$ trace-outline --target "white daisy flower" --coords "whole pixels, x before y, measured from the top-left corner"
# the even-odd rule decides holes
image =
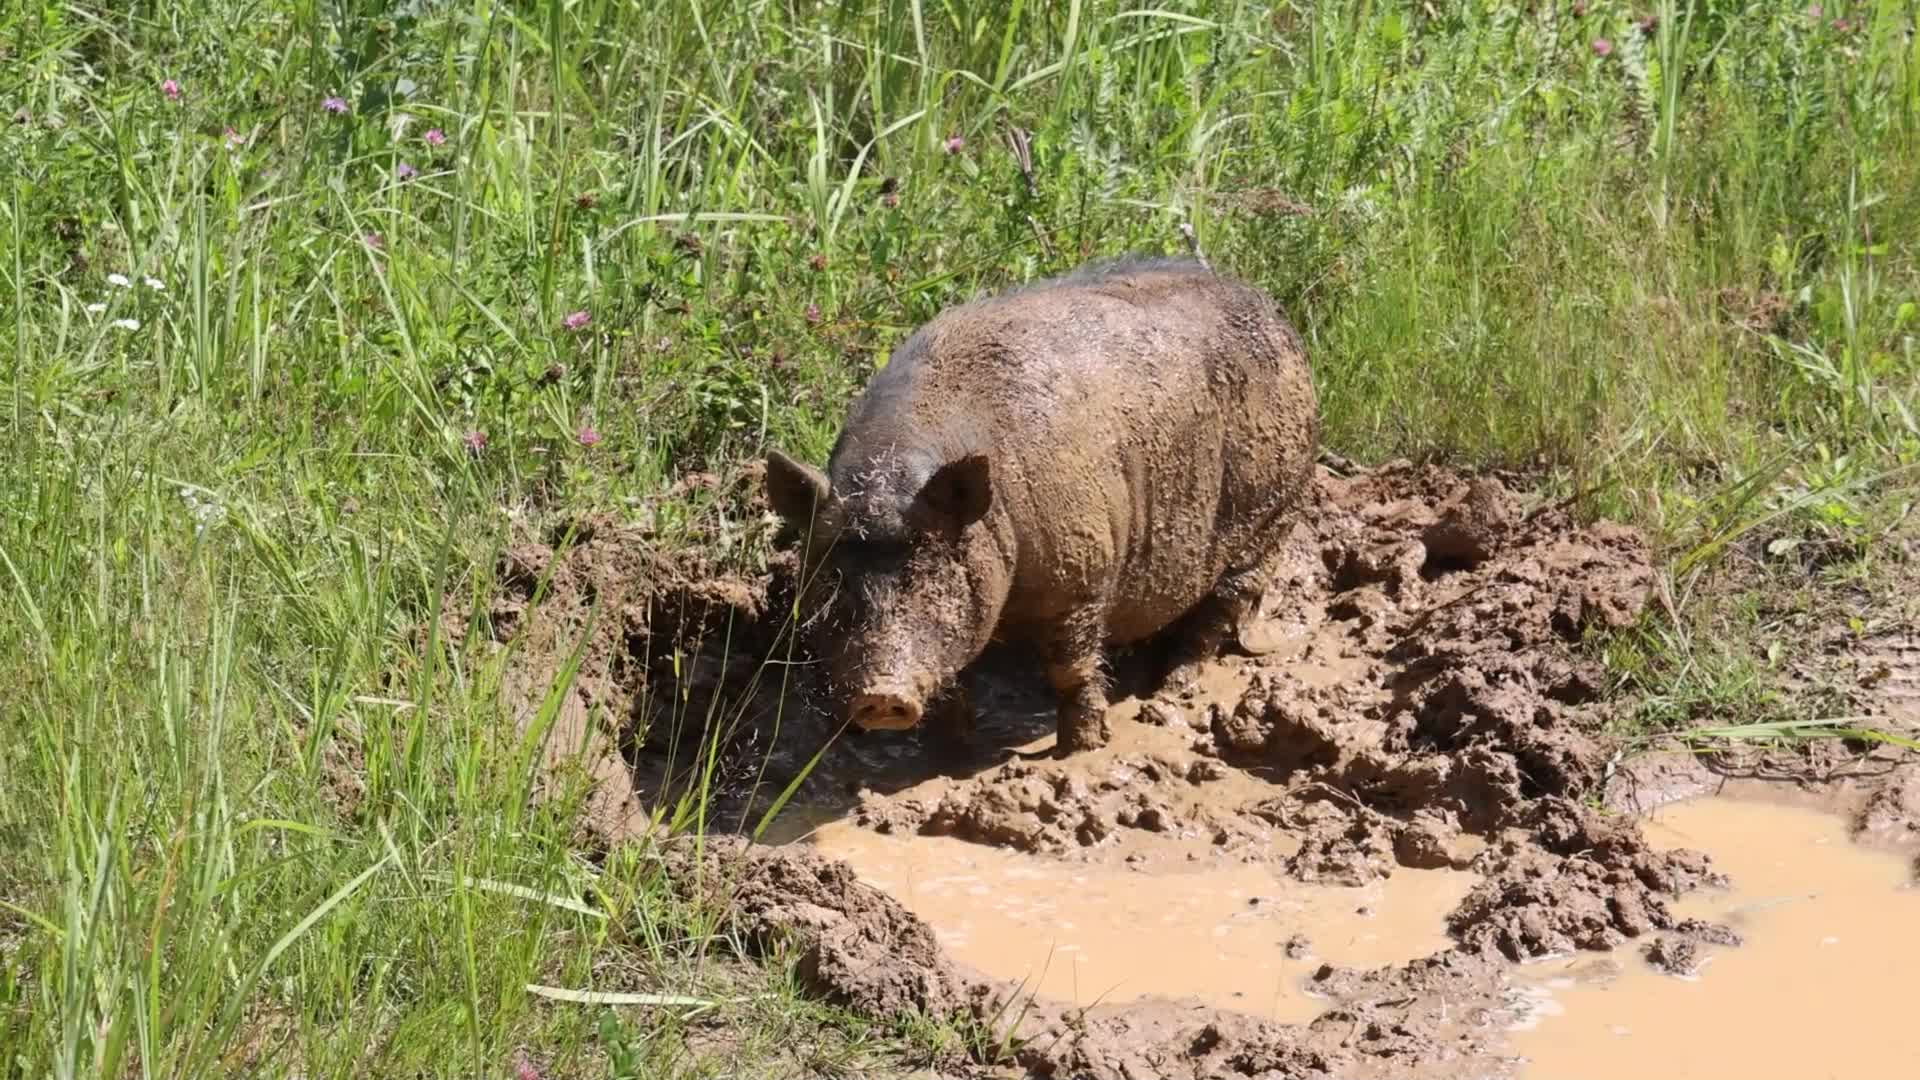
[[[140,330],[140,324],[138,320],[133,318],[118,319],[113,321],[112,325],[117,328],[129,332]]]
[[[106,303],[90,303],[85,306],[85,311],[90,315],[96,315],[103,314],[107,309]]]
[[[119,288],[130,288],[132,283],[128,277],[122,274],[116,273],[109,273],[106,278],[109,284]]]
[[[164,291],[165,287],[164,283],[159,279],[152,277],[146,277],[142,280],[145,286],[154,291]]]
[[[194,520],[196,534],[203,534],[208,527],[218,525],[226,519],[227,511],[210,492],[204,501],[190,488],[180,487],[178,493],[189,514]]]

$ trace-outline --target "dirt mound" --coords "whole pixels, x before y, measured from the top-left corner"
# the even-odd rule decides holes
[[[502,696],[515,717],[514,736],[539,738],[544,762],[542,795],[550,798],[584,783],[586,840],[599,844],[646,833],[664,802],[704,779],[711,788],[750,783],[731,770],[700,778],[687,776],[687,761],[707,738],[738,740],[753,720],[741,711],[687,710],[690,700],[718,703],[724,687],[752,687],[764,664],[754,660],[772,648],[777,625],[765,617],[770,603],[779,602],[790,558],[776,557],[772,574],[749,576],[677,548],[670,555],[649,526],[595,516],[511,545],[498,558],[490,587],[478,604],[461,595],[448,596],[438,633],[450,648],[513,652],[504,668]],[[752,475],[734,478],[735,501],[751,507]],[[671,741],[679,759],[646,750]],[[692,525],[695,535],[715,530]]]
[[[912,734],[853,735],[810,703],[806,663],[784,632],[793,592],[781,569],[753,580],[661,558],[629,532],[598,525],[570,547],[536,544],[508,553],[488,632],[524,652],[516,685],[531,717],[555,673],[579,659],[561,716],[577,742],[598,747],[602,834],[632,834],[691,789],[708,790],[707,827],[752,831],[785,795],[767,839],[840,817],[880,832],[945,835],[1066,860],[1119,862],[1143,872],[1219,858],[1259,863],[1300,881],[1363,884],[1407,867],[1471,869],[1482,879],[1448,922],[1457,947],[1417,963],[1368,971],[1322,968],[1311,988],[1331,1004],[1312,1024],[1285,1026],[1183,1002],[1145,999],[1084,1009],[1013,1000],[1010,988],[954,966],[924,923],[838,865],[801,848],[719,847],[745,937],[756,949],[793,956],[813,992],[872,1013],[959,1011],[1012,1032],[1015,1061],[1033,1074],[1082,1077],[1444,1075],[1464,1060],[1490,1066],[1508,1010],[1501,975],[1510,960],[1652,939],[1678,965],[1694,940],[1724,940],[1718,929],[1677,921],[1665,901],[1715,878],[1702,856],[1649,849],[1633,826],[1584,805],[1611,791],[1604,678],[1582,639],[1636,619],[1653,587],[1650,551],[1634,531],[1605,523],[1579,527],[1561,506],[1527,507],[1498,480],[1397,463],[1347,477],[1319,470],[1312,509],[1286,537],[1286,572],[1263,602],[1258,657],[1222,656],[1183,690],[1151,685],[1152,664],[1116,655],[1110,745],[1061,760],[1008,754],[1047,749],[1054,730],[1052,695],[1024,657],[989,654],[965,678],[979,716],[970,748],[933,747]]]
[[[1576,951],[1610,949],[1657,931],[1682,928],[1663,900],[1704,885],[1726,883],[1708,867],[1705,857],[1689,851],[1657,852],[1649,849],[1631,820],[1607,819],[1558,797],[1534,803],[1529,812],[1529,825],[1482,854],[1477,864],[1485,879],[1451,916],[1449,930],[1466,947],[1518,960]]]
[[[686,895],[719,902],[757,955],[794,957],[802,984],[819,996],[873,1015],[949,1014],[969,1007],[969,994],[979,983],[943,958],[931,928],[887,895],[859,882],[845,863],[829,860],[797,847],[752,847],[738,838],[712,837],[700,846],[683,840],[666,848],[668,878]]]

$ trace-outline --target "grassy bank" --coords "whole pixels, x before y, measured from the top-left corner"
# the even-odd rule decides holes
[[[750,1074],[922,1060],[961,1033],[877,1027],[800,1002],[783,982],[714,963],[707,914],[677,904],[637,853],[592,868],[572,847],[565,809],[528,807],[526,754],[504,736],[497,660],[418,636],[444,598],[476,595],[508,530],[607,510],[687,543],[702,489],[675,482],[778,445],[823,455],[847,397],[911,326],[972,293],[1126,250],[1179,251],[1185,223],[1214,262],[1273,291],[1309,340],[1332,449],[1369,462],[1405,453],[1541,471],[1548,489],[1648,527],[1670,557],[1683,626],[1716,560],[1752,539],[1837,551],[1824,573],[1859,573],[1920,468],[1920,52],[1909,4],[1571,4],[1104,4],[1070,0],[493,4],[193,1],[0,6],[0,341],[0,840],[0,1068],[25,1075],[513,1075],[701,1075],[700,1055]],[[1765,665],[1743,642],[1657,631],[1620,658],[1678,719]],[[682,993],[709,1003],[622,1010],[543,1002],[527,984]],[[332,785],[343,765],[364,788],[347,816]],[[752,560],[753,532],[734,530],[715,558]],[[1746,626],[1720,603],[1702,626]]]

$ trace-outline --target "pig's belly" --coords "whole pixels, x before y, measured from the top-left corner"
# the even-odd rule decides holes
[[[1107,622],[1107,637],[1110,644],[1130,644],[1158,634],[1195,607],[1217,586],[1228,561],[1219,538],[1209,532],[1190,534],[1185,530],[1171,529],[1159,537],[1152,550],[1138,552],[1121,562]]]
[[[1131,644],[1157,634],[1189,612],[1213,591],[1227,572],[1257,564],[1272,541],[1272,521],[1287,507],[1286,486],[1276,480],[1255,485],[1230,483],[1223,494],[1219,477],[1187,475],[1163,479],[1154,497],[1135,501],[1135,506],[1147,509],[1147,527],[1133,530],[1116,561],[1112,606],[1108,619],[1108,639],[1113,644]]]

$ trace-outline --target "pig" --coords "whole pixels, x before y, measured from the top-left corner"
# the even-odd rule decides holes
[[[769,505],[801,541],[802,616],[840,716],[863,730],[903,730],[954,710],[944,705],[959,675],[994,640],[1032,650],[1056,695],[1058,755],[1099,748],[1109,740],[1104,649],[1173,633],[1172,680],[1182,682],[1231,639],[1251,651],[1244,631],[1274,573],[1274,551],[1309,485],[1318,434],[1317,402],[1301,339],[1265,293],[1216,273],[1198,260],[1128,257],[947,309],[905,339],[851,405],[824,472],[771,448],[764,475]]]

